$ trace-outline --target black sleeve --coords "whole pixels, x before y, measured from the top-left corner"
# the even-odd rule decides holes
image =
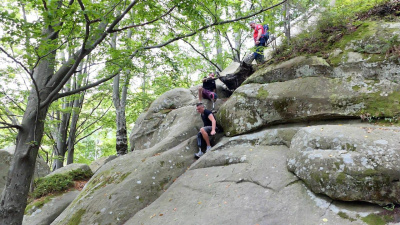
[[[208,118],[211,113],[212,115],[212,112],[211,111],[206,109],[204,112],[205,117]]]

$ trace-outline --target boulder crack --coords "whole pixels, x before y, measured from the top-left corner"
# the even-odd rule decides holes
[[[323,215],[320,216],[323,217],[327,214],[327,213],[331,206],[333,202],[333,200],[330,200],[329,205],[327,206]]]
[[[257,181],[255,181],[251,179],[240,179],[236,181],[234,180],[224,180],[219,182],[228,182],[237,184],[242,183],[251,183],[261,187],[265,189],[274,191],[275,192],[276,190],[268,186],[271,182],[271,181],[266,185],[264,185]]]
[[[297,183],[303,181],[297,177],[297,179],[291,182],[286,185],[285,184],[285,188]]]

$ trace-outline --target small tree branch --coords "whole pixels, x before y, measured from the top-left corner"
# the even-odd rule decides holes
[[[17,60],[12,56],[5,51],[1,46],[0,49],[0,50],[16,63],[22,67],[27,73],[31,75],[33,73],[27,69],[22,63]]]
[[[223,32],[224,36],[225,39],[227,40],[230,47],[232,51],[233,56],[235,53],[236,55],[240,61],[240,55],[239,51],[235,48],[233,46],[226,32]]]
[[[101,118],[98,118],[87,126],[80,131],[78,135],[77,133],[77,136],[82,133],[91,126],[102,119],[108,112],[112,105],[112,103],[107,109],[100,117]],[[76,142],[74,143],[78,143],[82,138],[80,139]],[[98,127],[97,129],[99,129]]]
[[[75,145],[81,141],[82,140],[88,137],[94,133],[102,128],[104,126],[101,126],[97,128],[93,131],[81,138],[74,142],[74,146]]]
[[[85,35],[84,40],[82,44],[82,50],[86,49],[85,48],[86,43],[89,37],[90,31],[90,20],[87,15],[85,11],[85,7],[81,0],[78,0],[78,2],[81,8],[84,15],[85,21],[86,21],[85,28]]]
[[[78,126],[77,125],[77,130],[81,128],[82,127],[84,126],[83,125],[87,122],[88,118],[90,118],[98,107],[101,105],[102,101],[101,99],[98,104],[92,109],[88,117],[86,117],[84,121]],[[81,132],[77,132],[76,136],[78,136],[80,133]],[[81,129],[83,130],[85,129]]]
[[[116,7],[120,4],[121,4],[122,0],[120,1],[111,8],[103,17],[105,18],[112,12],[113,12]],[[90,22],[93,23],[102,21],[102,19],[98,18],[99,19],[95,19]]]
[[[252,17],[266,11],[281,5],[285,3],[288,0],[283,0],[283,1],[274,5],[270,7],[264,8],[256,12],[249,15],[230,20],[227,20],[219,22],[215,22],[204,26],[188,34],[184,34],[177,37],[171,39],[165,42],[158,45],[149,46],[142,48],[145,49],[149,49],[160,48],[178,40],[193,36],[199,32],[207,29],[214,26],[221,25],[238,21],[244,20]]]
[[[220,67],[213,62],[207,57],[202,53],[195,48],[192,44],[183,39],[181,40],[183,41],[189,45],[192,49],[200,55],[207,61],[215,67],[221,72],[222,71]]]
[[[122,70],[122,68],[120,68],[113,74],[105,78],[101,79],[96,82],[89,84],[80,88],[76,89],[72,91],[62,93],[57,95],[53,100],[54,100],[71,95],[75,94],[82,91],[89,89],[105,82],[113,78],[119,74]],[[140,50],[136,50],[130,57],[132,59],[139,51]]]
[[[48,11],[46,0],[42,0],[42,1],[45,11]]]
[[[175,5],[174,7],[173,7],[164,14],[160,16],[159,17],[147,22],[141,24],[133,25],[128,26],[123,28],[118,29],[114,29],[109,33],[113,33],[116,32],[121,31],[132,28],[143,26],[153,23],[159,20],[165,16],[171,13],[176,7]]]
[[[124,17],[131,9],[134,6],[138,3],[138,0],[135,0],[129,4],[126,9],[122,12],[120,16],[115,19],[109,27],[106,32],[108,33],[112,33],[112,32],[114,28]]]
[[[0,127],[1,128],[3,129],[8,128],[13,128],[21,130],[23,129],[21,126],[7,123],[5,122],[1,122],[0,120],[0,124],[5,125],[4,127]]]

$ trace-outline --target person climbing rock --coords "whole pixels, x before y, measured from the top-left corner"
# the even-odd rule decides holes
[[[214,105],[216,98],[217,100],[216,87],[215,80],[217,79],[219,79],[214,77],[214,73],[210,72],[212,73],[209,73],[208,77],[204,77],[202,81],[203,81],[203,83],[202,87],[200,87],[198,91],[199,101],[201,103],[203,98],[211,100],[213,103],[213,107],[214,109]]]
[[[263,52],[265,44],[265,40],[266,41],[262,34],[264,33],[264,29],[262,25],[261,24],[257,24],[253,21],[252,20],[249,24],[252,29],[254,30],[253,35],[254,40],[256,49],[254,53],[253,52],[253,57],[256,61],[258,65],[259,64],[264,63],[264,56]]]
[[[199,152],[195,154],[195,158],[199,158],[204,154],[201,147],[202,147],[202,142],[205,141],[207,147],[206,148],[206,153],[211,150],[210,138],[208,137],[215,135],[217,130],[216,122],[215,118],[213,114],[210,110],[205,109],[205,107],[203,103],[198,103],[197,102],[196,107],[197,112],[201,114],[201,117],[204,125],[200,130],[197,136],[197,141],[199,149]]]

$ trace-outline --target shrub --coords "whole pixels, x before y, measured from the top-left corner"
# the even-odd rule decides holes
[[[73,181],[82,180],[88,180],[93,175],[92,171],[88,170],[77,169],[70,172],[66,174],[55,174],[51,176],[47,177],[40,178],[35,180],[34,185],[34,191],[30,193],[30,197],[35,199],[46,195],[50,193],[54,193],[63,191],[67,190],[74,185]]]
[[[66,175],[60,174],[56,174],[49,177],[36,179],[34,183],[35,188],[33,192],[30,193],[30,196],[34,198],[39,198],[48,194],[51,193],[63,191],[69,189],[73,184],[72,176],[67,174]]]

